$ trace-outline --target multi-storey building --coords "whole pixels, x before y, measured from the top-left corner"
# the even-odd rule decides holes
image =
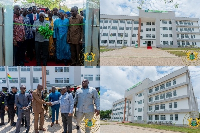
[[[184,67],[180,69],[161,78],[155,81],[152,81],[148,78],[144,80],[138,84],[125,91],[125,98],[122,99],[113,103],[112,115],[111,119],[114,121],[127,121],[134,122],[151,123],[149,122],[155,123],[159,123],[172,124],[179,125],[188,124],[187,120],[189,117],[194,118],[198,118],[199,113],[197,100],[194,94],[193,88],[191,82],[190,73],[187,67]],[[118,112],[122,112],[118,118]],[[122,106],[118,107],[122,102]],[[123,119],[119,118],[123,115]],[[117,106],[118,110],[115,110]]]
[[[200,36],[199,23],[198,25],[199,18],[175,17],[175,11],[165,11],[143,10],[139,10],[139,16],[112,15],[105,15],[101,14],[100,19],[100,34],[101,38],[100,43],[101,46],[135,46],[136,44],[140,47],[145,47],[149,46],[156,47],[180,47],[191,46],[189,45],[200,47]]]
[[[42,84],[42,85],[47,87],[47,89],[51,89],[52,86],[61,87],[68,86],[81,85],[82,80],[84,79],[88,79],[89,81],[89,86],[94,87],[100,87],[100,71],[99,67],[91,66],[93,67],[79,66],[72,66],[68,67],[58,66],[48,66],[44,67],[38,66],[11,66],[13,67],[7,66],[0,66],[0,79],[3,83],[0,83],[0,89],[1,91],[1,87],[9,87],[16,86],[18,89],[23,83],[27,88],[27,90],[34,89],[36,89],[38,84]],[[13,79],[8,79],[7,76],[7,72],[11,77]]]

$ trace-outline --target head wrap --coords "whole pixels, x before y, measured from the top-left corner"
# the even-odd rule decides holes
[[[65,13],[68,15],[71,13],[68,11]]]
[[[64,10],[59,10],[59,13],[65,13]]]

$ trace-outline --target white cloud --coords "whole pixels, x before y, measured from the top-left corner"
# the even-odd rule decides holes
[[[109,67],[102,66],[100,71],[101,79],[100,83],[103,88],[108,89],[106,90],[108,91],[101,95],[101,110],[111,109],[112,107],[112,103],[117,100],[123,98],[124,98],[124,94],[125,90],[137,83],[140,82],[146,78],[148,78],[154,81],[162,77],[179,69],[183,67],[184,66],[171,67],[173,66],[168,66],[160,67],[162,66],[157,67],[153,66],[142,66],[138,67],[130,66],[121,67],[113,66],[107,66]],[[188,67],[190,71],[192,86],[193,84],[194,93],[197,98],[198,96],[199,110],[200,108],[200,90],[199,88],[200,84],[199,79],[200,81],[200,67],[196,67],[194,66],[192,67]]]

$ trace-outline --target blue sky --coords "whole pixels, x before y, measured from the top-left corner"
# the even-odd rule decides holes
[[[130,66],[119,67],[115,66],[101,66],[100,75],[101,75],[101,79],[100,83],[101,87],[101,110],[104,110],[111,109],[112,105],[113,102],[124,97],[124,94],[125,90],[143,80],[146,78],[148,78],[154,81],[166,75],[183,67],[184,66],[178,66],[174,67],[170,66],[162,66],[164,67],[158,66],[138,66],[140,67]],[[200,82],[200,67],[191,66],[189,67],[191,79],[194,90],[195,95],[198,99],[199,107],[200,110],[200,88],[199,90]]]
[[[200,12],[198,12],[199,10],[200,0],[173,0],[173,2],[172,3],[168,2],[165,4],[164,0],[144,0],[144,4],[142,4],[142,9],[145,10],[149,9],[150,10],[159,10],[172,11],[176,11],[176,16],[179,17],[193,17],[200,18]],[[101,14],[120,15],[130,15],[135,16],[139,14],[138,9],[139,3],[135,1],[143,1],[141,0],[100,0],[100,10]],[[178,8],[175,8],[175,5],[178,4]],[[166,0],[169,1],[171,0]],[[110,8],[105,8],[108,7]]]

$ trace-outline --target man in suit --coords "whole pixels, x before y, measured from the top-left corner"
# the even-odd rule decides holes
[[[30,128],[30,111],[31,101],[31,97],[29,93],[25,93],[26,91],[26,86],[22,85],[21,86],[20,88],[21,92],[17,94],[16,93],[15,99],[15,103],[18,109],[18,117],[16,127],[16,132],[14,133],[18,133],[20,132],[21,124],[22,119],[24,115],[25,115],[27,123],[27,128],[26,133],[28,133]]]
[[[37,89],[35,91],[34,90],[32,94],[33,100],[32,106],[34,113],[34,125],[35,133],[39,133],[38,129],[44,131],[47,131],[45,130],[47,129],[43,128],[44,122],[44,109],[43,104],[51,105],[50,104],[49,102],[44,102],[46,101],[42,100],[42,94],[43,86],[40,84],[38,84]],[[40,116],[40,121],[39,128],[38,128],[38,124],[39,114]]]

